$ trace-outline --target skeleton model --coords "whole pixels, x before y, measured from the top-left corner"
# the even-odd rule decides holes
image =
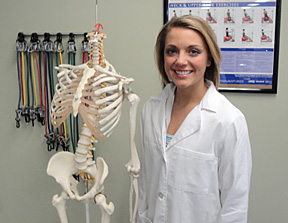
[[[102,215],[101,223],[109,223],[114,207],[113,203],[107,204],[105,195],[103,195],[104,189],[104,181],[108,174],[108,167],[103,158],[99,157],[94,162],[91,150],[95,150],[92,144],[96,142],[93,135],[97,138],[105,138],[110,136],[120,119],[122,102],[125,98],[130,104],[130,138],[131,160],[126,164],[127,170],[131,176],[130,201],[130,222],[134,223],[135,219],[138,200],[138,183],[137,179],[140,168],[140,164],[134,140],[136,121],[136,114],[139,98],[136,94],[132,93],[129,86],[133,79],[122,76],[117,73],[114,68],[104,57],[102,40],[106,37],[99,29],[102,24],[98,24],[98,30],[88,34],[90,53],[90,59],[88,63],[77,66],[67,65],[60,65],[58,76],[59,81],[56,87],[56,92],[53,99],[51,107],[51,121],[54,127],[58,127],[71,113],[76,117],[79,111],[83,119],[84,125],[80,135],[75,154],[68,152],[58,152],[51,158],[48,164],[47,171],[48,175],[52,176],[61,186],[63,190],[60,196],[54,195],[51,203],[56,207],[61,223],[67,223],[66,208],[66,199],[76,199],[77,201],[92,202],[100,206]],[[77,188],[78,181],[74,179],[73,174],[80,175],[89,185],[87,192],[83,196],[79,195]],[[133,196],[135,192],[135,202],[133,208]]]

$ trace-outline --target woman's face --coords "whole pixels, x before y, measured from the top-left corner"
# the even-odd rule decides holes
[[[175,27],[170,30],[167,34],[164,51],[164,68],[166,73],[168,77],[177,87],[177,89],[184,89],[195,90],[200,87],[205,87],[204,80],[204,74],[207,66],[210,66],[210,62],[208,59],[208,53],[206,45],[204,40],[202,36],[197,32],[193,30],[179,27]]]

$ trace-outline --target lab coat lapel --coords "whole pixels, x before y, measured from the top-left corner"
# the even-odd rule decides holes
[[[216,110],[218,100],[214,97],[218,97],[218,93],[214,85],[211,81],[207,80],[205,80],[206,86],[207,84],[208,89],[205,95],[198,106],[197,106],[189,113],[180,127],[168,145],[167,150],[168,150],[174,145],[191,135],[196,133],[200,130],[201,126],[201,121],[202,117],[201,113],[205,111],[212,112],[216,113],[217,108]]]
[[[167,149],[168,150],[174,145],[179,142],[191,135],[195,133],[200,130],[201,124],[201,109],[200,105],[198,105],[189,113],[176,133],[173,137],[168,146]]]

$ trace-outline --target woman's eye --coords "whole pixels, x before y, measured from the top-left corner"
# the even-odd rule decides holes
[[[200,53],[199,50],[194,49],[190,51],[191,56],[192,55],[196,55]]]
[[[176,53],[176,50],[172,49],[167,49],[166,52],[167,55],[172,55]]]

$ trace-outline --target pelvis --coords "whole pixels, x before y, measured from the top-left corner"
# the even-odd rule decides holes
[[[70,152],[58,152],[51,158],[48,164],[47,170],[47,174],[55,178],[56,182],[60,184],[63,190],[66,192],[70,199],[75,199],[79,201],[94,198],[94,196],[98,194],[103,192],[104,188],[103,184],[108,174],[108,167],[106,163],[103,158],[99,157],[96,160],[96,165],[91,166],[88,168],[95,168],[95,171],[89,171],[97,174],[93,176],[95,180],[94,184],[91,188],[85,195],[81,196],[79,194],[77,188],[78,181],[74,179],[73,175],[77,174],[77,170],[75,166],[76,166],[74,158],[76,158],[74,154]]]

